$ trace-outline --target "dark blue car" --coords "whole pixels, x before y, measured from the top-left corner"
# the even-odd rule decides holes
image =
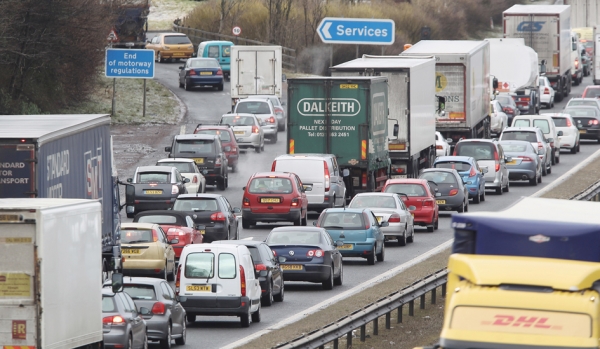
[[[221,92],[223,89],[223,81],[224,81],[222,69],[218,62],[215,58],[189,58],[186,62],[185,66],[180,66],[179,79],[179,87],[189,91],[194,87],[201,86],[212,86]]]
[[[459,173],[468,192],[469,199],[473,199],[473,203],[480,203],[481,201],[485,201],[485,179],[483,174],[487,172],[487,168],[481,169],[478,165],[477,161],[472,157],[460,156],[445,156],[436,158],[433,168],[443,168],[454,169]]]

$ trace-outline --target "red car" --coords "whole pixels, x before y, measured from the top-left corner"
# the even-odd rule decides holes
[[[590,85],[585,88],[583,93],[582,98],[600,98],[600,86],[592,85]]]
[[[439,215],[439,208],[434,195],[426,179],[388,179],[384,185],[382,192],[389,193],[406,194],[401,196],[406,206],[413,206],[417,208],[412,211],[414,218],[414,225],[425,226],[430,233],[438,229]]]
[[[250,177],[247,185],[243,189],[244,191],[242,205],[242,225],[245,230],[259,222],[277,222],[286,221],[294,223],[297,226],[307,226],[307,214],[308,200],[305,193],[305,190],[300,179],[296,174],[287,172],[266,172],[262,173],[256,173]]]
[[[222,145],[224,151],[225,151],[229,166],[234,173],[237,169],[239,154],[239,148],[233,131],[230,126],[222,125],[214,125],[198,124],[195,130],[194,129],[194,134],[202,134],[219,135]]]
[[[203,243],[203,239],[204,229],[200,230],[195,226],[192,218],[185,212],[169,210],[149,210],[137,214],[134,218],[133,222],[158,224],[166,233],[168,240],[177,239],[180,241],[176,244],[172,245],[175,253],[175,259],[178,261],[182,251],[183,247],[189,244],[199,244]]]

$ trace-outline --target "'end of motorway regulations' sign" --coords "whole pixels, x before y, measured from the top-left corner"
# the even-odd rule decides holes
[[[324,43],[351,44],[382,45],[392,45],[395,40],[395,22],[390,19],[343,18],[339,18],[327,17],[322,20],[317,29],[318,34]]]
[[[115,49],[109,48],[106,50],[105,63],[105,76],[113,78],[154,78],[155,62],[155,55],[154,50],[142,49]]]

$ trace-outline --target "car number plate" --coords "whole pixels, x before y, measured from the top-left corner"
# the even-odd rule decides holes
[[[279,198],[261,198],[260,201],[262,203],[280,203],[281,201],[281,199]]]
[[[512,160],[506,163],[508,165],[512,165],[516,164],[516,160]]]
[[[398,179],[407,178],[407,175],[392,175],[391,178],[394,179]]]
[[[444,200],[436,200],[436,203],[439,204],[444,204],[447,202]]]
[[[144,194],[151,195],[157,195],[157,194],[159,195],[163,193],[163,191],[161,190],[144,190]]]
[[[212,72],[201,72],[200,75],[212,75]]]
[[[303,270],[303,266],[301,265],[296,265],[288,264],[290,265],[285,265],[281,264],[282,270]]]
[[[205,230],[199,230],[200,234],[204,235],[205,234]]]
[[[353,249],[353,245],[351,244],[345,244],[341,246],[338,246],[337,249],[339,250],[351,250]]]
[[[579,130],[579,133],[582,134],[586,133],[588,131],[584,130]]]
[[[181,52],[176,52],[172,54],[175,56],[182,56],[185,54]]]
[[[141,254],[141,250],[139,249],[122,249],[122,254]]]
[[[196,164],[203,164],[204,162],[204,158],[196,158],[192,159],[194,160]]]
[[[209,285],[187,285],[186,287],[186,291],[203,292],[210,292],[211,290],[211,286]]]
[[[245,133],[245,131],[234,131],[234,134],[239,135],[244,135]]]
[[[383,218],[382,216],[377,216],[376,218],[379,223],[381,223],[381,222]]]

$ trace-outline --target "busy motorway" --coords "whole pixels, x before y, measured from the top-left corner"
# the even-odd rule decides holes
[[[394,243],[386,244],[386,261],[369,267],[364,259],[344,258],[344,285],[329,291],[323,290],[320,284],[286,282],[286,294],[285,301],[262,309],[262,319],[260,323],[252,323],[249,328],[240,328],[238,317],[198,317],[195,323],[188,325],[188,343],[201,343],[208,347],[223,347],[272,326],[317,304],[353,288],[368,279],[365,275],[372,277],[381,274],[422,254],[451,239],[453,232],[450,228],[450,218],[453,212],[440,212],[439,230],[431,233],[422,228],[416,228],[415,242],[401,248]],[[198,123],[217,123],[222,115],[230,110],[229,82],[225,82],[224,91],[217,91],[207,88],[200,88],[190,91],[179,88],[177,79],[180,63],[171,62],[157,65],[156,78],[175,93],[187,106],[187,113],[182,125],[182,132],[191,133]],[[479,204],[469,204],[469,212],[497,211],[507,207],[523,196],[528,196],[543,188],[599,149],[597,142],[581,140],[581,152],[576,154],[562,153],[560,163],[552,167],[552,173],[544,177],[542,183],[537,186],[531,186],[526,182],[511,182],[509,192],[499,196],[489,190],[486,194],[486,201]],[[241,154],[237,171],[229,174],[229,186],[223,193],[234,207],[241,207],[243,188],[252,174],[261,171],[269,171],[273,160],[277,156],[286,153],[286,143],[285,132],[280,132],[278,142],[274,144],[267,143],[262,154],[251,151]],[[242,229],[240,224],[240,239],[264,240],[272,229],[281,224],[261,224],[251,229]],[[585,86],[591,83],[590,78],[586,77],[580,86],[573,87],[570,97],[580,96]],[[544,109],[540,112],[557,112],[563,109],[568,99],[556,103],[552,109]],[[308,226],[319,216],[314,212],[309,215]],[[207,192],[221,192],[212,186],[207,186]],[[126,218],[123,213],[123,221],[132,221]],[[156,154],[156,160],[161,158],[161,154]],[[162,144],[155,147],[162,150]],[[138,163],[139,166],[152,164]]]

